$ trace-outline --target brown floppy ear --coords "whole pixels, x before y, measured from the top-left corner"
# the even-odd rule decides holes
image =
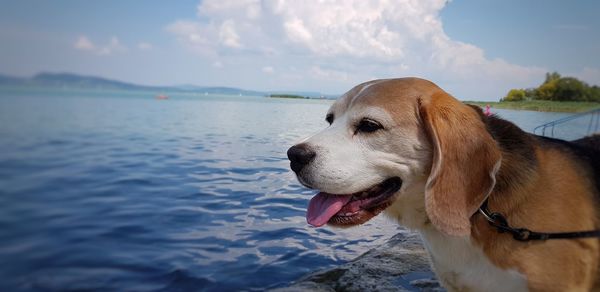
[[[431,172],[426,184],[425,195],[426,211],[431,221],[438,229],[446,234],[460,236],[469,235],[471,230],[470,218],[475,213],[492,190],[495,184],[495,175],[500,166],[501,156],[499,148],[488,131],[480,116],[475,110],[460,102],[444,92],[436,92],[429,98],[420,99],[420,106],[419,111],[432,145],[433,156]]]

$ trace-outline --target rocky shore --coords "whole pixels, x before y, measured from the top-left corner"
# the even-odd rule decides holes
[[[384,244],[373,249],[353,260],[337,267],[315,272],[304,277],[286,287],[273,290],[281,292],[302,291],[445,291],[439,284],[429,265],[429,259],[418,235],[406,232],[397,234]]]

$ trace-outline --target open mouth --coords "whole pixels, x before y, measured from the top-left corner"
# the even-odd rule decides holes
[[[402,184],[402,180],[398,177],[393,177],[366,190],[350,194],[332,194],[321,192],[314,196],[310,201],[307,212],[307,222],[311,225],[318,227],[322,226],[328,223],[332,225],[341,226],[348,226],[362,224],[374,217],[392,204],[394,195],[400,188]]]

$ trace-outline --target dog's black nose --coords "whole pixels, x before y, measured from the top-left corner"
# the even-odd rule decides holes
[[[303,167],[307,165],[311,161],[313,160],[316,155],[316,153],[312,150],[310,148],[307,144],[302,143],[294,146],[288,149],[287,154],[288,157],[291,162],[290,165],[291,169],[296,173],[301,171]]]

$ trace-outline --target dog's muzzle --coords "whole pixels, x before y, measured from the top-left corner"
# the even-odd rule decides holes
[[[291,147],[287,150],[287,155],[290,161],[290,167],[294,172],[298,173],[315,158],[316,152],[311,149],[306,143],[302,143]]]

